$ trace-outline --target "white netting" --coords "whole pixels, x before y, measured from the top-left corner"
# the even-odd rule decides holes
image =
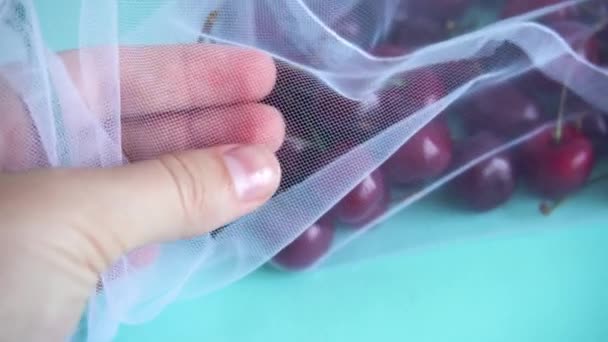
[[[558,199],[585,184],[594,161],[608,142],[606,121],[608,78],[602,64],[608,63],[608,6],[605,1],[459,0],[203,0],[109,1],[83,0],[79,3],[78,44],[68,51],[52,51],[45,40],[35,3],[27,0],[0,0],[0,144],[0,165],[4,171],[63,166],[106,167],[156,156],[165,152],[229,143],[256,135],[264,140],[278,120],[245,107],[239,116],[220,116],[213,108],[201,109],[195,105],[229,100],[232,93],[246,93],[280,109],[287,123],[287,139],[279,153],[284,176],[280,190],[266,206],[214,233],[189,240],[149,246],[121,259],[103,278],[89,305],[86,324],[89,341],[109,340],[120,323],[134,324],[151,319],[167,304],[179,298],[203,295],[235,281],[271,260],[284,269],[298,268],[326,261],[340,262],[453,237],[455,233],[423,226],[402,235],[369,228],[439,189],[453,195],[432,200],[451,208],[454,196],[474,210],[493,210],[512,196],[519,179],[526,179],[540,199]],[[233,45],[261,50],[276,58],[278,79],[271,94],[262,99],[267,85],[251,81],[250,75],[265,67],[257,53],[248,51],[203,79],[197,71],[230,57],[217,45]],[[554,124],[563,115],[564,146],[571,142],[578,161],[569,164],[549,143]],[[234,131],[245,120],[266,120],[262,132]],[[370,248],[341,248],[369,230]],[[417,212],[430,222],[445,214],[439,206]],[[538,157],[543,146],[552,152]],[[554,166],[565,168],[553,176]]]

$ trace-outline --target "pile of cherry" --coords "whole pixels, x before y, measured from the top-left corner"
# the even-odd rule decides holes
[[[510,149],[493,154],[468,168],[447,183],[444,188],[459,206],[473,211],[484,212],[497,208],[511,199],[518,184],[525,184],[527,189],[538,196],[542,211],[546,214],[565,198],[589,184],[592,171],[602,157],[608,159],[608,115],[586,103],[561,84],[548,79],[537,69],[502,83],[484,84],[454,104],[417,132],[382,165],[359,183],[322,218],[273,258],[273,264],[285,269],[294,270],[307,268],[321,258],[330,249],[336,225],[359,229],[385,212],[390,204],[390,189],[421,187],[524,134],[537,130],[538,134]],[[437,101],[452,90],[479,75],[500,67],[505,55],[526,60],[527,56],[515,46],[505,42],[494,56],[438,64],[397,76],[386,87],[366,101],[354,101],[342,97],[301,70],[280,63],[277,88],[265,101],[279,108],[285,116],[288,128],[288,138],[278,154],[283,168],[283,179],[279,192],[287,191],[320,170],[336,158],[422,108]],[[389,39],[370,51],[379,55],[398,55],[445,37],[446,21],[453,21],[477,1],[467,0],[427,0],[406,2],[420,15],[411,15],[396,24]],[[574,7],[568,7],[544,17],[542,22],[560,34],[578,54],[594,64],[601,65],[608,62],[608,25],[596,26],[584,23],[589,13]],[[548,0],[506,0],[498,10],[503,18],[561,2]],[[577,63],[568,56],[554,60],[565,70],[570,69],[576,74]],[[608,11],[602,3],[597,2],[603,11]]]

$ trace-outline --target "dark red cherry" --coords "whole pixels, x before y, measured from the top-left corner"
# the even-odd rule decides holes
[[[452,181],[450,189],[454,197],[473,210],[478,211],[486,211],[496,208],[511,198],[516,186],[516,178],[514,166],[509,155],[503,152],[492,156],[483,160],[457,177]],[[479,132],[472,136],[456,144],[454,166],[459,167],[501,146],[505,142],[495,134],[487,132]]]
[[[385,176],[381,170],[374,170],[359,183],[332,208],[326,216],[346,224],[355,229],[362,227],[384,213],[388,209],[390,201],[390,193],[386,183]],[[365,170],[374,162],[371,154],[361,150],[361,146],[357,147],[352,141],[344,141],[329,149],[323,154],[320,165],[326,166],[348,153],[353,152],[346,160],[348,163],[348,172],[359,174]],[[358,152],[353,150],[358,148]]]
[[[388,208],[390,200],[390,195],[386,185],[384,176],[380,170],[376,170],[366,177],[337,204],[332,211],[332,215],[340,221],[357,228],[365,225],[385,212]]]
[[[282,61],[277,61],[277,80],[272,92],[262,101],[266,104],[276,107],[282,113],[285,118],[288,134],[306,138],[311,138],[314,123],[311,119],[310,114],[315,110],[314,106],[317,93],[322,91],[327,88],[319,81],[302,69],[301,69]]]
[[[483,130],[489,130],[500,135],[508,137],[524,133],[538,126],[545,118],[539,106],[534,100],[523,93],[511,84],[504,85],[492,85],[478,91],[473,94],[467,99],[457,106],[462,115],[463,120],[468,131],[474,133]]]
[[[608,115],[595,111],[593,111],[586,114],[581,121],[583,133],[593,142],[595,150],[598,154],[608,154]]]
[[[320,126],[325,127],[324,131],[333,133],[331,138],[340,138],[335,131],[350,132],[350,136],[359,136],[355,132],[361,132],[376,133],[400,121],[419,110],[439,100],[446,93],[442,81],[429,69],[420,69],[403,74],[398,75],[387,81],[383,88],[375,93],[371,93],[365,98],[358,100],[352,100],[330,90],[317,93],[316,108],[313,113],[320,116],[316,121]]]
[[[363,140],[367,139],[367,135],[357,135],[364,125],[367,130],[372,131],[375,130],[365,125],[365,121],[367,117],[380,118],[381,113],[387,116],[393,115],[383,110],[381,106],[381,100],[377,94],[371,93],[364,98],[357,100],[350,99],[330,89],[324,89],[317,92],[317,96],[314,100],[314,109],[308,113],[308,120],[313,121],[317,133],[321,134],[333,145],[345,142],[350,143],[355,138]]]
[[[436,177],[440,175],[446,170],[450,163],[452,156],[452,140],[449,128],[445,122],[440,119],[436,119],[421,129],[414,135],[392,156],[387,161],[383,167],[389,178],[393,181],[400,184],[416,184]]]
[[[403,96],[399,99],[403,108],[410,108],[411,111],[416,111],[424,107],[434,103],[443,97],[446,93],[445,85],[437,73],[430,69],[426,68],[422,68],[398,76],[389,81],[395,90],[397,95]],[[395,104],[389,99],[383,98],[384,105],[386,108]]]
[[[422,68],[404,74],[398,75],[387,81],[385,87],[378,92],[375,99],[378,105],[376,110],[367,112],[361,119],[360,124],[367,129],[371,129],[376,132],[386,128],[404,119],[410,115],[434,103],[445,96],[445,88],[442,81],[434,72],[426,68]]]
[[[314,121],[316,126],[332,140],[342,140],[340,135],[344,138],[355,135],[361,128],[373,130],[366,122],[367,118],[379,119],[383,117],[390,117],[401,111],[405,99],[387,96],[394,84],[387,84],[386,88],[357,99],[348,98],[326,86],[316,87],[310,100],[314,108],[305,116],[309,121]],[[370,53],[379,57],[393,57],[408,53],[407,49],[391,44],[382,44],[372,49]],[[341,131],[346,134],[336,134]],[[397,104],[391,106],[392,102]]]
[[[432,68],[438,78],[442,82],[445,89],[450,90],[455,89],[476,78],[482,74],[483,70],[482,59],[461,59],[435,65]]]
[[[319,166],[318,159],[321,153],[320,148],[314,143],[305,139],[294,136],[288,136],[281,147],[277,152],[277,157],[281,166],[282,172],[280,187],[278,192],[281,192],[301,182],[318,170]]]
[[[301,270],[311,266],[327,253],[331,245],[334,235],[334,228],[330,221],[326,219],[321,219],[306,230],[297,238],[282,250],[273,258],[272,263],[281,268],[288,270]]]
[[[562,131],[562,135],[558,142],[555,137],[555,129],[551,128],[534,137],[522,146],[523,160],[526,166],[526,178],[531,187],[541,195],[549,199],[559,199],[581,188],[588,179],[595,161],[595,154],[591,141],[586,137],[573,125],[565,125]]]

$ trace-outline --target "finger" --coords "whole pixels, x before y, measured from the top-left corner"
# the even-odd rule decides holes
[[[3,190],[1,195],[10,198],[1,209],[7,220],[28,218],[31,222],[24,226],[45,227],[46,237],[65,247],[68,253],[74,253],[70,248],[87,249],[87,256],[96,256],[89,261],[97,271],[102,271],[120,256],[137,247],[163,241],[179,239],[200,235],[226,224],[258,207],[272,196],[280,181],[280,168],[275,156],[268,148],[258,145],[247,146],[237,145],[166,155],[154,160],[139,162],[117,168],[76,170],[43,170],[0,177],[0,184]],[[69,230],[54,228],[68,225]],[[25,216],[14,213],[20,213],[37,213]]]
[[[126,115],[163,111],[172,111],[185,108],[202,107],[260,100],[270,93],[275,83],[276,73],[274,62],[270,56],[250,49],[216,45],[197,44],[147,48],[123,48],[120,52],[122,109]]]
[[[14,90],[2,76],[0,71],[0,171],[10,172],[21,171],[31,168],[48,166],[48,160],[41,152],[43,149],[42,142],[32,119],[28,113],[25,105]]]
[[[113,278],[118,278],[131,271],[143,269],[152,266],[160,255],[161,251],[161,245],[157,244],[153,244],[140,247],[137,248],[126,255],[126,259],[123,259],[124,262],[118,262],[113,264],[110,273]],[[103,282],[99,282],[96,287],[103,288]]]
[[[149,266],[157,259],[160,254],[160,246],[156,244],[140,247],[130,252],[127,257],[129,263],[129,267],[138,268],[143,268]]]
[[[122,126],[123,138],[123,144],[126,153],[131,161],[149,159],[165,153],[229,144],[264,144],[272,151],[276,151],[282,144],[285,133],[285,125],[282,115],[273,107],[260,104],[244,104],[230,107],[201,109],[187,112],[159,114],[147,117],[124,121]]]
[[[143,115],[151,113],[164,112],[261,100],[273,89],[276,73],[274,62],[269,55],[251,49],[207,44],[160,46],[148,47],[124,47],[119,50],[121,110],[123,116]],[[78,51],[69,51],[61,55],[78,89],[95,93],[100,91],[94,87],[85,87],[85,78],[100,80],[104,75],[89,75],[98,71],[82,67],[81,58],[96,53],[94,49]],[[95,94],[83,94],[89,102],[96,103]],[[102,81],[95,84],[107,84]]]

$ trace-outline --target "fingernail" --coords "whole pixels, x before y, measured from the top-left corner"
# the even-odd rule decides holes
[[[224,152],[225,164],[232,179],[237,197],[242,201],[255,201],[269,197],[276,189],[280,175],[278,163],[272,154],[262,146],[239,146]]]

